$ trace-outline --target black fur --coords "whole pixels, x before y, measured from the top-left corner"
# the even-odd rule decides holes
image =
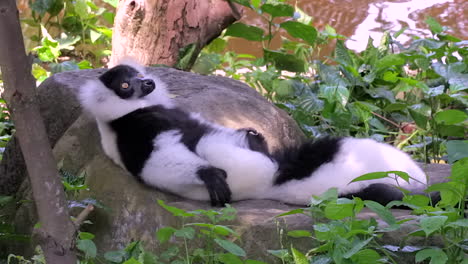
[[[193,119],[186,113],[177,109],[169,109],[159,105],[153,106],[139,109],[128,114],[111,122],[110,125],[117,135],[117,145],[122,158],[122,161],[128,170],[135,175],[139,175],[151,153],[153,150],[153,141],[156,136],[163,132],[175,129],[180,131],[182,135],[182,141],[192,152],[200,139],[210,128],[194,119]]]
[[[152,92],[155,88],[155,84],[153,80],[140,78],[137,70],[131,67],[124,65],[119,65],[109,70],[99,77],[100,81],[108,88],[121,98],[125,99],[129,98],[133,96],[142,97],[147,95]],[[127,86],[123,86],[124,83]]]
[[[352,197],[358,197],[364,200],[372,200],[377,202],[383,205],[387,205],[389,202],[394,201],[402,200],[404,194],[394,186],[382,183],[376,183],[370,185],[363,189],[357,192],[343,195],[339,195],[342,197],[352,199]]]
[[[340,149],[340,139],[328,137],[305,143],[299,147],[286,149],[273,155],[277,161],[279,166],[279,173],[274,182],[275,185],[279,185],[291,180],[300,180],[308,177],[318,168],[325,163],[331,162]]]
[[[254,129],[252,128],[242,128],[244,129],[239,129],[239,131],[245,131],[247,140],[248,141],[249,149],[255,151],[262,153],[270,158],[270,154],[268,149],[268,145],[263,135]]]
[[[226,181],[227,175],[225,171],[221,169],[213,167],[206,167],[200,168],[197,172],[197,174],[202,181],[204,182],[207,187],[209,193],[212,206],[223,206],[231,201],[231,192]]]

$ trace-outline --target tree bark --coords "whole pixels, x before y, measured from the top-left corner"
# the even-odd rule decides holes
[[[15,0],[0,0],[0,36],[4,36],[0,39],[0,65],[4,82],[5,91],[3,95],[9,107],[26,164],[32,187],[34,199],[39,216],[40,226],[38,230],[37,237],[45,255],[48,264],[76,264],[77,260],[72,248],[75,232],[75,228],[70,219],[63,189],[49,143],[44,124],[37,105],[35,80],[31,73],[31,58],[25,54],[24,43],[20,26],[18,12]]]
[[[129,56],[133,58],[143,65],[162,64],[174,66],[177,61],[180,49],[190,44],[195,44],[194,59],[200,50],[213,39],[220,35],[225,28],[235,21],[240,18],[239,6],[227,0],[120,0],[114,24],[112,56],[110,66],[116,65],[122,57]]]

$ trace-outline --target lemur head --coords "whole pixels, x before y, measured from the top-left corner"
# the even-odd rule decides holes
[[[104,85],[107,88],[114,92],[119,98],[126,100],[136,99],[144,97],[151,93],[155,88],[155,82],[151,79],[145,78],[143,74],[139,72],[134,68],[130,66],[126,65],[119,65],[109,70],[99,77],[99,79]]]
[[[169,107],[172,105],[164,84],[157,77],[146,74],[143,67],[136,67],[125,64],[121,64],[110,69],[96,79],[87,81],[80,89],[79,98],[83,108],[92,114],[98,120],[106,122],[114,120],[138,109],[153,105],[160,104]]]

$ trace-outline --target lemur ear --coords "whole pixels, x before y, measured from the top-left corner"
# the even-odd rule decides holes
[[[121,65],[127,65],[132,67],[142,74],[145,74],[145,67],[141,64],[140,64],[136,58],[129,56],[125,56],[118,60],[118,61],[116,65],[112,65],[114,66]]]

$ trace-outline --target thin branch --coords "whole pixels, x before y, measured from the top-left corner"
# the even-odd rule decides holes
[[[400,125],[391,120],[388,119],[383,116],[372,111],[371,113],[376,116],[386,121],[394,126],[398,128],[400,128]]]
[[[89,214],[94,210],[94,206],[90,204],[85,208],[84,208],[76,218],[74,221],[75,227],[78,229],[84,221],[85,220],[86,220]]]

